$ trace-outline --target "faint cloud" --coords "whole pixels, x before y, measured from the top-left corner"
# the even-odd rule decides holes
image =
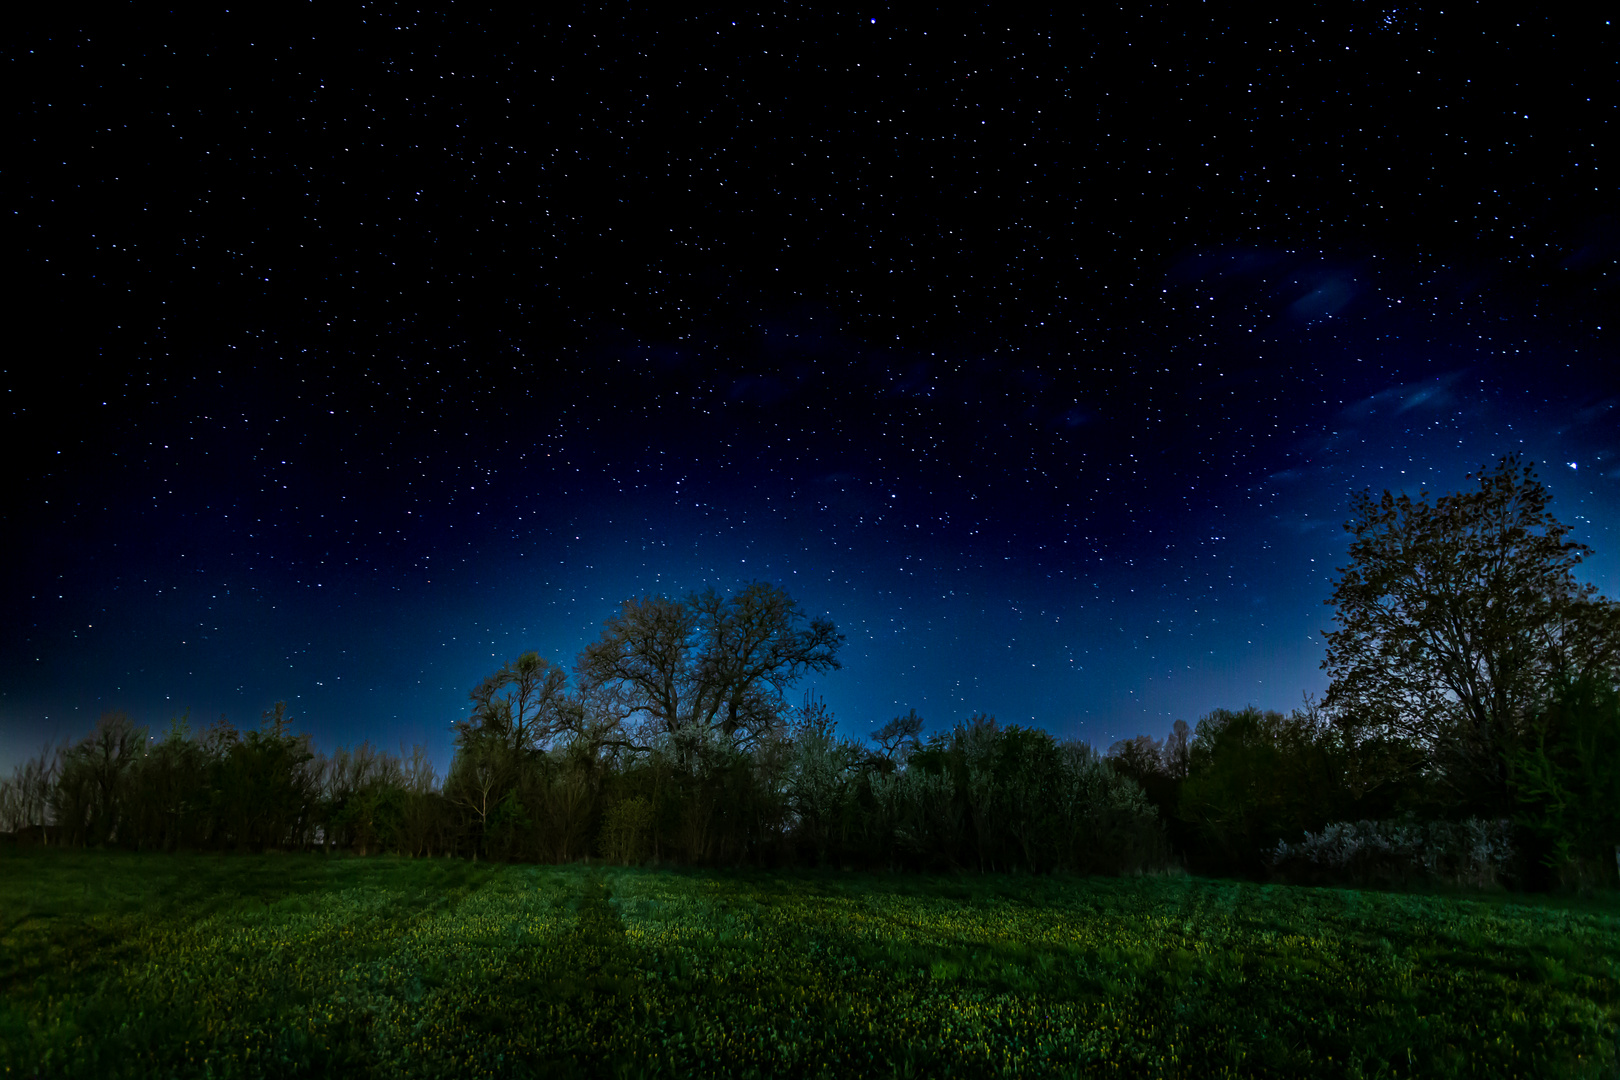
[[[1289,313],[1300,319],[1311,319],[1328,317],[1337,313],[1350,303],[1358,290],[1353,280],[1347,276],[1331,276],[1320,281],[1307,293],[1289,305]]]
[[[1612,422],[1616,419],[1615,410],[1620,404],[1620,399],[1610,398],[1578,410],[1575,414],[1576,422],[1582,424],[1588,424],[1600,421]]]
[[[1264,295],[1264,302],[1274,310],[1282,310],[1295,319],[1306,321],[1334,316],[1351,304],[1362,292],[1361,271],[1352,266],[1332,265],[1290,253],[1252,249],[1222,249],[1194,253],[1180,260],[1166,275],[1166,284],[1176,288],[1194,286],[1211,294]]]
[[[1453,409],[1460,405],[1452,389],[1462,372],[1454,372],[1421,381],[1394,386],[1347,406],[1341,414],[1348,419],[1359,421],[1381,415],[1394,416],[1416,409]]]

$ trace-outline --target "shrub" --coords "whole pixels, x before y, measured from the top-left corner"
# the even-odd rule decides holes
[[[1437,820],[1423,823],[1410,818],[1400,820],[1335,822],[1293,844],[1279,840],[1269,860],[1273,868],[1289,876],[1340,879],[1355,883],[1410,883],[1413,879],[1486,887],[1506,876],[1514,856],[1510,821],[1471,818],[1458,823]]]

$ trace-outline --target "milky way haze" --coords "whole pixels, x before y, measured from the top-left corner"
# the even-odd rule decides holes
[[[913,707],[936,728],[980,711],[1101,744],[1223,707],[1289,708],[1324,688],[1322,635],[1353,489],[1456,490],[1480,464],[1513,450],[1536,462],[1560,516],[1598,553],[1582,570],[1609,597],[1620,593],[1620,423],[1614,369],[1616,35],[1604,21],[1352,7],[1340,17],[1225,26],[1204,5],[1010,21],[1005,10],[931,21],[876,8],[673,17],[666,6],[556,16],[323,5],[254,16],[34,22],[7,35],[14,92],[8,169],[15,325],[32,330],[4,361],[15,478],[5,505],[0,768],[120,707],[157,728],[179,713],[251,724],[279,698],[319,743],[427,741],[442,764],[477,679],[528,648],[568,664],[626,597],[773,581],[847,634],[842,670],[812,681],[851,735]]]

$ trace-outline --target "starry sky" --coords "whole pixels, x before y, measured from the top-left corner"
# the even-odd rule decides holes
[[[626,597],[773,581],[846,634],[842,670],[809,681],[852,736],[913,707],[936,729],[979,711],[1099,745],[1247,703],[1286,710],[1324,689],[1322,636],[1353,490],[1448,491],[1509,450],[1536,462],[1559,517],[1596,550],[1581,575],[1620,596],[1620,395],[1615,318],[1620,41],[1603,18],[1341,3],[1239,25],[1219,5],[1131,4],[1081,15],[791,4],[685,16],[677,4],[418,9],[345,3],[204,14],[36,12],[3,46],[12,85],[6,179],[12,346],[3,350],[11,483],[1,509],[0,770],[118,707],[160,730],[173,715],[250,725],[279,698],[318,744],[426,742],[443,766],[473,683],[525,649],[569,663]]]

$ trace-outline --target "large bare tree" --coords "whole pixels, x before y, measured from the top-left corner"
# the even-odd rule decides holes
[[[1337,629],[1327,633],[1328,707],[1337,715],[1423,749],[1438,777],[1460,792],[1475,791],[1506,800],[1504,752],[1519,738],[1557,679],[1596,675],[1613,682],[1620,657],[1620,607],[1575,580],[1573,569],[1591,549],[1567,538],[1570,531],[1547,509],[1551,496],[1529,467],[1508,455],[1492,470],[1480,470],[1477,489],[1437,498],[1359,494],[1352,506],[1350,559],[1329,602],[1337,608]]]
[[[607,620],[601,638],[581,652],[576,667],[582,694],[599,714],[611,715],[639,748],[667,738],[681,759],[689,761],[698,748],[717,738],[743,748],[784,727],[790,711],[785,691],[807,672],[825,673],[840,666],[835,656],[844,639],[827,618],[807,619],[782,587],[757,582],[728,597],[711,588],[678,601],[660,596],[626,600],[617,615]]]
[[[474,707],[471,718],[456,725],[462,737],[476,731],[490,735],[514,753],[534,749],[546,749],[553,738],[571,727],[575,709],[566,689],[566,671],[561,667],[531,651],[520,655],[480,682],[470,694]]]

